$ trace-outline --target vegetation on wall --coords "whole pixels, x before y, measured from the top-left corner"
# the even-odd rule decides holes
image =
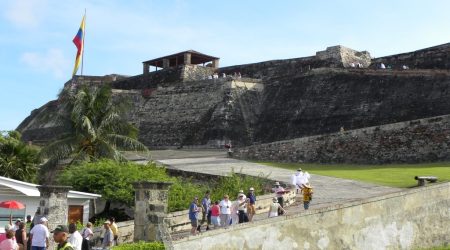
[[[35,182],[37,169],[37,165],[40,163],[40,159],[38,155],[38,149],[25,143],[20,140],[21,136],[19,132],[15,131],[8,131],[0,133],[0,176],[2,176],[22,181],[31,182]]]
[[[218,200],[222,198],[224,194],[229,194],[231,199],[237,198],[237,194],[240,189],[247,191],[250,187],[254,187],[258,195],[262,194],[265,180],[255,177],[239,175],[233,172],[230,177],[221,177],[216,181],[211,181],[206,184],[197,184],[191,180],[178,177],[170,177],[166,172],[165,168],[158,166],[154,163],[149,163],[145,165],[129,162],[119,162],[109,159],[103,159],[95,162],[87,162],[64,169],[59,176],[59,184],[72,186],[76,190],[101,194],[103,199],[107,201],[107,211],[111,202],[119,202],[131,206],[134,204],[134,189],[131,184],[136,181],[149,180],[168,181],[173,182],[169,192],[169,212],[178,211],[187,209],[194,196],[201,198],[207,190],[211,190],[212,200]]]
[[[86,161],[94,161],[103,158],[113,159],[116,161],[127,161],[121,151],[123,150],[148,152],[146,147],[136,139],[138,130],[125,119],[126,102],[122,100],[120,101],[113,101],[111,88],[105,85],[98,87],[89,87],[82,84],[76,92],[66,89],[62,91],[58,99],[62,109],[58,117],[57,122],[66,127],[69,132],[65,134],[59,139],[51,143],[42,149],[41,155],[48,160],[42,170],[53,169],[62,159],[70,159],[70,165]]]

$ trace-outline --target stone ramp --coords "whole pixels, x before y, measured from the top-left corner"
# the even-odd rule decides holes
[[[290,178],[295,171],[268,166],[260,164],[230,158],[218,157],[202,157],[199,158],[163,159],[157,160],[170,168],[186,171],[203,173],[215,175],[228,175],[233,171],[248,175],[266,177],[274,181],[281,181],[286,183],[290,183]],[[397,191],[401,189],[382,186],[351,180],[317,175],[311,175],[310,181],[314,189],[314,200],[312,206],[323,204],[337,204],[352,200],[356,200],[376,196]]]
[[[225,157],[225,154],[217,156],[213,156],[182,158],[173,157],[172,159],[160,159],[157,161],[171,168],[184,171],[195,172],[224,176],[228,175],[233,171],[252,176],[262,176],[275,181],[280,181],[290,183],[290,177],[295,171],[279,168],[269,166]],[[336,205],[395,192],[402,189],[382,186],[351,180],[317,175],[312,175],[310,180],[314,190],[314,195],[310,209],[320,209]],[[286,208],[288,214],[296,214],[304,211],[303,207],[301,203],[296,203],[291,206]],[[171,237],[174,242],[190,236],[190,231],[179,231],[172,233]],[[254,221],[268,220],[266,212],[255,215]],[[156,155],[163,155],[167,153],[156,152]],[[186,151],[180,155],[187,156]],[[198,150],[193,154],[199,155]],[[206,228],[202,226],[202,232]],[[173,155],[174,151],[169,154]]]

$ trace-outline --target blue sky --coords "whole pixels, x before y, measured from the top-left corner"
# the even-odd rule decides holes
[[[78,29],[85,7],[87,11],[84,71],[85,75],[104,75],[113,73],[129,75],[139,74],[142,70],[141,61],[188,49],[192,49],[221,58],[221,66],[249,63],[266,60],[308,56],[329,46],[339,44],[359,50],[367,50],[375,57],[409,51],[450,42],[450,0],[379,0],[375,1],[331,0],[286,0],[282,1],[250,0],[204,1],[200,0],[184,1],[161,0],[157,1],[123,1],[101,0],[92,1],[0,0],[0,130],[14,129],[34,109],[55,98],[64,83],[70,78],[76,50],[72,40]]]

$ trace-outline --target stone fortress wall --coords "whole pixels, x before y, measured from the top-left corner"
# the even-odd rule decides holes
[[[450,115],[436,117],[397,123],[321,135],[300,138],[257,145],[236,149],[234,153],[234,157],[242,159],[281,162],[301,162],[337,163],[379,164],[392,163],[410,163],[444,161],[450,160]]]
[[[379,70],[368,68],[358,69],[348,68],[349,63],[360,63],[367,67],[371,56],[366,52],[359,52],[340,46],[329,47],[326,51],[317,52],[315,56],[271,61],[226,67],[216,69],[198,66],[184,65],[126,78],[120,77],[104,79],[103,84],[109,84],[116,90],[117,96],[126,96],[132,99],[132,107],[126,117],[140,129],[139,137],[149,148],[192,147],[220,147],[230,139],[236,146],[242,146],[337,132],[342,127],[347,130],[450,114],[450,80],[448,70],[433,68],[447,68],[448,59],[447,55],[450,51],[450,44],[445,44],[440,46],[404,54],[400,58],[409,58],[411,70]],[[50,140],[55,131],[63,130],[52,125],[44,119],[57,111],[57,102],[52,102],[35,111],[17,128],[24,134],[24,140]],[[244,78],[222,78],[210,80],[204,78],[214,71],[230,75],[240,72]],[[382,59],[372,59],[372,65],[381,60],[389,61],[396,55]],[[424,68],[419,70],[412,65]]]
[[[225,249],[323,249],[424,249],[447,244],[450,240],[450,183],[444,183],[400,192],[315,210],[311,210],[298,214],[279,217],[240,225],[231,230],[216,230],[203,233],[198,236],[180,240],[173,243],[174,249],[201,249],[205,250],[212,249],[218,250]]]

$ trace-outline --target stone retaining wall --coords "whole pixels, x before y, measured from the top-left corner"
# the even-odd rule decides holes
[[[188,215],[189,210],[180,211],[174,212],[168,214],[165,220],[169,229],[171,233],[185,230],[189,230],[191,228],[190,221]],[[119,231],[119,242],[132,242],[134,235],[134,220],[129,220],[131,221],[119,222],[117,223]],[[268,211],[269,206],[272,202],[273,194],[267,195],[257,196],[256,210],[256,214],[265,213]],[[285,201],[285,205],[288,206],[295,202],[295,196],[294,192],[290,192],[284,196]],[[101,227],[94,228],[94,236],[92,241],[99,244],[100,239]]]
[[[175,232],[184,230],[188,230],[191,228],[190,221],[188,218],[188,214],[189,210],[182,211],[174,212],[168,214],[166,221],[167,225],[171,232]],[[257,196],[256,209],[256,214],[264,213],[268,212],[269,206],[273,203],[272,199],[274,196],[273,194],[267,195]],[[284,195],[285,205],[288,206],[295,202],[296,196],[294,192],[287,193],[289,194]]]
[[[424,249],[436,246],[448,245],[450,241],[450,183],[445,183],[421,188],[416,188],[405,191],[334,206],[275,218],[236,226],[231,230],[216,230],[203,233],[201,235],[173,242],[174,250],[195,249],[212,249],[216,250],[225,249],[281,249],[285,250],[296,249]]]
[[[283,162],[307,162],[330,163],[354,163],[369,164],[429,162],[450,160],[450,115],[391,124],[324,135],[307,137],[252,146],[236,149],[234,153],[234,157],[242,159]]]

